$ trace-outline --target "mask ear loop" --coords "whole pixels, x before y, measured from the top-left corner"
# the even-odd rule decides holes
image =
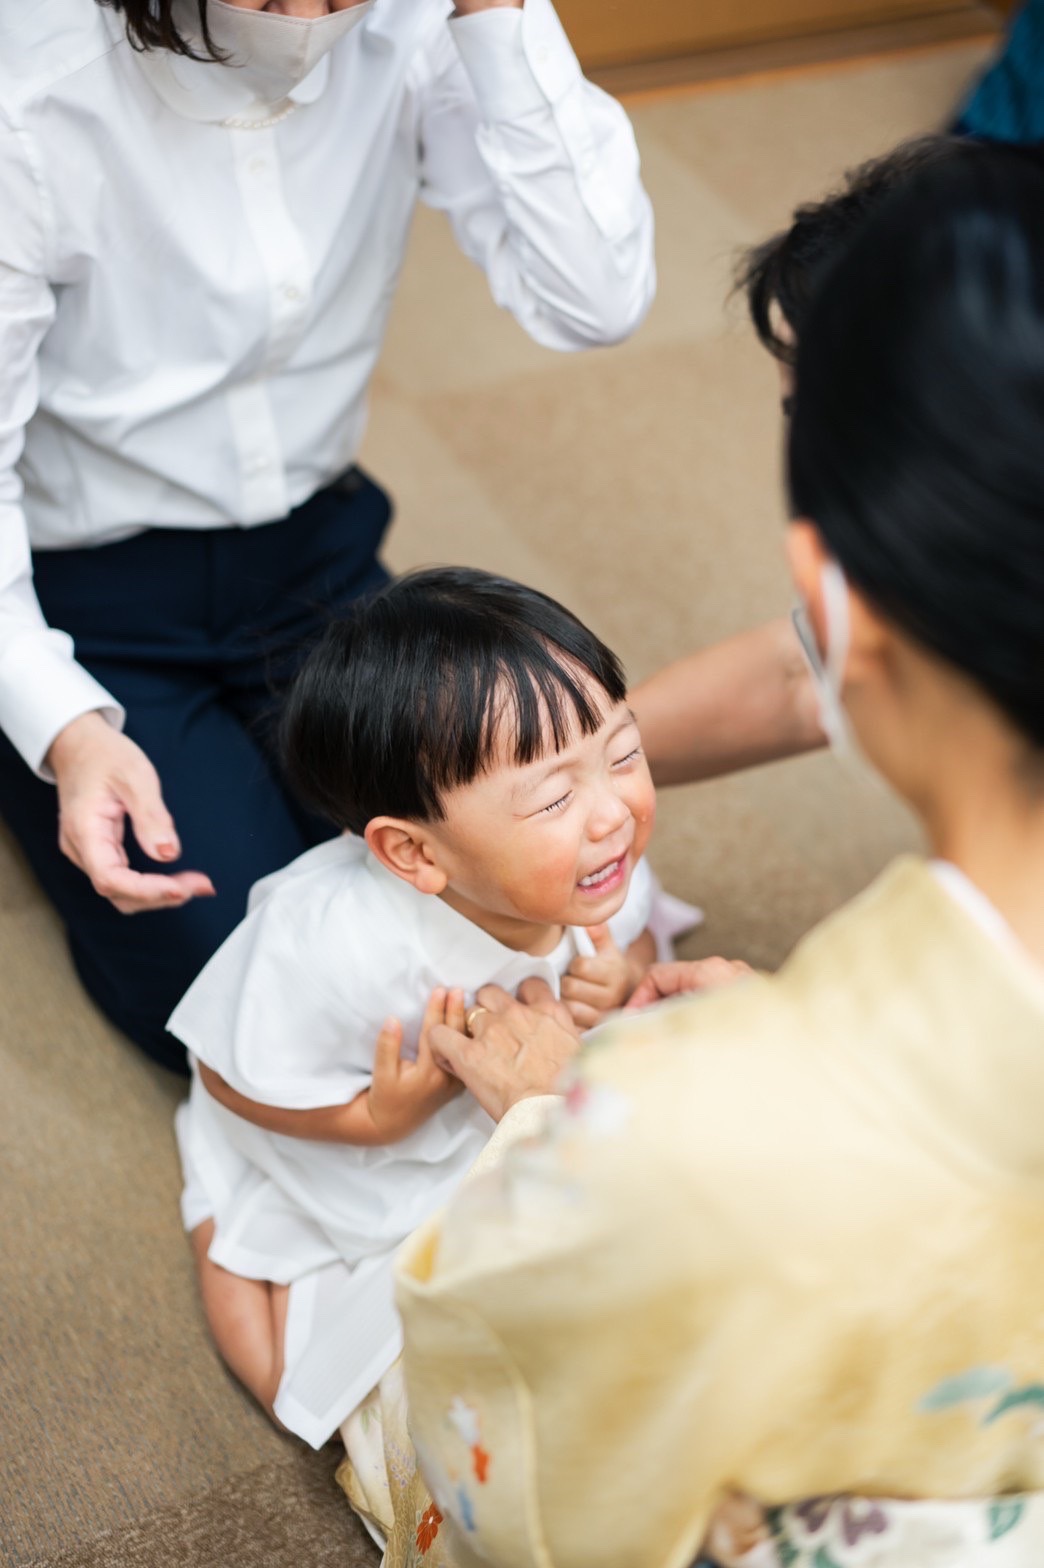
[[[806,606],[800,602],[791,609],[791,619],[803,654],[814,678],[840,700],[850,640],[850,621],[847,583],[842,568],[831,560],[823,569],[822,584],[826,625],[826,656],[821,653],[811,623]]]
[[[844,756],[853,749],[841,695],[849,641],[848,589],[843,572],[836,562],[828,561],[822,570],[821,581],[825,623],[825,651],[821,653],[805,605],[800,603],[792,612],[792,619],[801,648],[809,669],[816,696],[820,727],[832,750],[839,756]]]
[[[845,672],[851,637],[851,629],[848,586],[842,567],[832,559],[825,564],[821,577],[826,625],[826,645],[825,676],[832,692],[841,703]]]
[[[826,673],[805,604],[799,601],[791,610],[790,616],[801,650],[813,678],[818,683],[826,683]]]
[[[851,637],[850,594],[846,577],[839,563],[831,559],[823,568],[821,579],[825,625],[825,654],[820,652],[805,606],[801,603],[792,610],[791,617],[803,654],[808,665],[816,695],[821,729],[836,757],[878,787],[885,788],[878,773],[862,756],[850,724],[842,698],[842,693]]]

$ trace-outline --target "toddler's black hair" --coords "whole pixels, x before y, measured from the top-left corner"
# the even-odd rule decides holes
[[[557,752],[577,729],[585,736],[596,732],[603,720],[589,693],[592,681],[614,705],[625,697],[626,686],[619,660],[575,616],[542,592],[481,571],[457,567],[424,570],[404,576],[329,625],[291,686],[281,718],[280,747],[288,783],[305,805],[359,835],[376,815],[423,821],[443,820],[443,794],[474,779],[492,764],[502,734],[509,734],[512,758],[521,766],[541,756],[549,737]]]

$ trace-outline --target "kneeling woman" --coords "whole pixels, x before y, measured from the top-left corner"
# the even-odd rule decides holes
[[[808,937],[782,971],[645,1013],[602,1032],[572,1069],[566,1099],[542,1100],[576,1043],[557,1018],[487,989],[470,1039],[443,1029],[436,1047],[510,1136],[538,1108],[544,1124],[409,1243],[399,1269],[411,1428],[431,1497],[404,1496],[389,1560],[613,1568],[682,1568],[696,1557],[717,1509],[736,1492],[769,1510],[754,1561],[827,1564],[857,1561],[1002,1565],[1044,1562],[1044,1427],[1044,308],[1044,164],[1027,152],[985,147],[957,164],[926,169],[867,222],[814,301],[799,346],[789,456],[791,565],[822,662],[827,730],[851,729],[869,760],[921,818],[932,857],[896,863],[867,893]],[[677,965],[660,974],[660,993],[684,990],[699,972]],[[864,1501],[782,1506],[848,1494]]]

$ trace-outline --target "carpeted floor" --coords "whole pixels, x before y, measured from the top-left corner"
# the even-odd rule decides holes
[[[822,191],[844,167],[940,120],[986,51],[970,45],[710,89],[635,106],[634,117],[659,224],[660,298],[647,324],[631,344],[603,353],[561,358],[537,349],[493,307],[436,216],[420,213],[377,389],[365,461],[396,492],[400,513],[388,555],[394,567],[461,560],[505,570],[560,595],[616,646],[637,678],[686,649],[783,610],[789,601],[780,548],[777,391],[772,368],[752,343],[738,307],[723,308],[734,250],[781,224],[794,202]],[[0,1144],[4,1264],[0,1344],[0,1563],[20,1568],[168,1568],[184,1565],[360,1565],[376,1559],[333,1484],[334,1451],[313,1455],[275,1433],[224,1373],[206,1339],[177,1213],[178,1175],[170,1119],[182,1087],[144,1062],[100,1020],[79,992],[55,925],[13,849],[0,841]],[[906,818],[881,795],[850,783],[822,756],[665,796],[653,857],[669,886],[707,906],[708,924],[688,951],[723,951],[771,966],[813,922],[855,890],[912,834]]]

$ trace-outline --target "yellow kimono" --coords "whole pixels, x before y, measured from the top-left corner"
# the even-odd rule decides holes
[[[1040,1508],[1000,1496],[1044,1487],[1044,975],[1019,951],[988,936],[918,861],[906,860],[805,941],[779,974],[657,1009],[598,1035],[540,1137],[519,1143],[406,1245],[398,1267],[411,1433],[431,1497],[415,1479],[397,1487],[388,1561],[525,1568],[683,1568],[693,1561],[718,1502],[733,1488],[773,1506],[842,1492],[877,1497],[983,1498],[983,1532],[1008,1546],[1036,1521],[1036,1561],[1044,1561]]]

